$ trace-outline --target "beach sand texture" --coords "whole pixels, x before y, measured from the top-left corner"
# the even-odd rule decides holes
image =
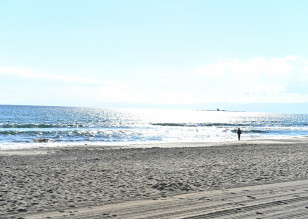
[[[148,148],[122,148],[112,149],[105,147],[74,147],[24,150],[18,151],[0,151],[0,218],[285,218],[308,218],[308,138],[290,139],[233,142],[227,143],[180,143],[170,144],[170,148],[160,148],[159,144],[147,145]]]

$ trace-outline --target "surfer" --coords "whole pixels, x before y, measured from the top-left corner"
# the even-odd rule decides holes
[[[240,139],[241,131],[239,127],[237,131],[238,139],[239,141]]]

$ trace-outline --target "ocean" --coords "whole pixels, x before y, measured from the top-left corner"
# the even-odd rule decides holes
[[[308,136],[308,114],[289,114],[267,113],[239,112],[217,111],[179,110],[130,109],[115,109],[71,107],[38,106],[0,105],[0,150],[37,147],[43,147],[79,144],[122,145],[174,142],[220,142],[237,140],[236,128],[241,128],[243,140],[260,138],[277,138],[297,136]]]

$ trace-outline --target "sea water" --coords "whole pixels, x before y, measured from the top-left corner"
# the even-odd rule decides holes
[[[0,150],[16,148],[26,148],[38,146],[43,146],[77,144],[87,144],[96,143],[102,145],[110,145],[119,144],[123,145],[162,142],[217,142],[237,140],[236,129],[241,127],[242,133],[242,139],[269,138],[277,138],[295,136],[308,136],[308,114],[287,114],[265,113],[239,112],[217,111],[179,110],[130,109],[116,109],[94,108],[70,107],[26,106],[0,105]]]

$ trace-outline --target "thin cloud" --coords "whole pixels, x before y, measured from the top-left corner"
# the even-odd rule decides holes
[[[233,75],[235,77],[259,76],[263,75],[270,76],[290,76],[295,70],[299,70],[302,75],[306,74],[308,69],[308,60],[297,56],[288,56],[283,58],[274,58],[258,57],[249,60],[243,61],[236,59],[229,59],[202,67],[195,68],[197,73],[202,76],[221,77],[225,77],[228,73]]]
[[[0,74],[7,75],[24,77],[25,78],[35,79],[52,80],[72,83],[72,82],[88,84],[98,84],[96,85],[106,84],[110,85],[117,84],[116,82],[113,82],[96,79],[90,79],[85,77],[73,76],[69,76],[53,74],[39,73],[34,71],[34,70],[22,68],[10,67],[4,66],[0,66]]]
[[[24,93],[29,100],[35,100],[42,103],[42,100],[36,100],[37,94],[41,94],[43,100],[45,97],[54,98],[54,102],[59,101],[66,102],[72,100],[78,99],[80,105],[84,104],[88,105],[107,102],[112,103],[185,104],[195,104],[211,102],[245,103],[258,102],[282,102],[286,103],[307,102],[308,98],[308,59],[296,56],[288,56],[280,58],[274,58],[258,57],[247,60],[229,59],[192,69],[188,70],[178,69],[169,70],[161,75],[154,72],[143,72],[148,77],[138,78],[141,80],[123,81],[108,81],[86,77],[57,75],[58,74],[43,74],[30,69],[0,66],[0,75],[9,75],[32,79],[36,86],[32,86],[31,82],[29,83],[19,84],[14,90],[17,92],[15,100],[20,93]],[[38,79],[45,83],[35,83]],[[64,82],[64,85],[58,82]],[[11,99],[14,99],[11,94]]]
[[[199,79],[208,85],[208,91],[212,91],[222,83],[221,89],[226,95],[227,98],[216,96],[219,101],[238,102],[302,102],[307,99],[308,94],[307,89],[298,89],[300,84],[301,88],[308,87],[308,60],[298,56],[288,56],[280,58],[274,58],[258,57],[248,60],[229,59],[219,62],[196,68],[194,72],[198,75]]]

